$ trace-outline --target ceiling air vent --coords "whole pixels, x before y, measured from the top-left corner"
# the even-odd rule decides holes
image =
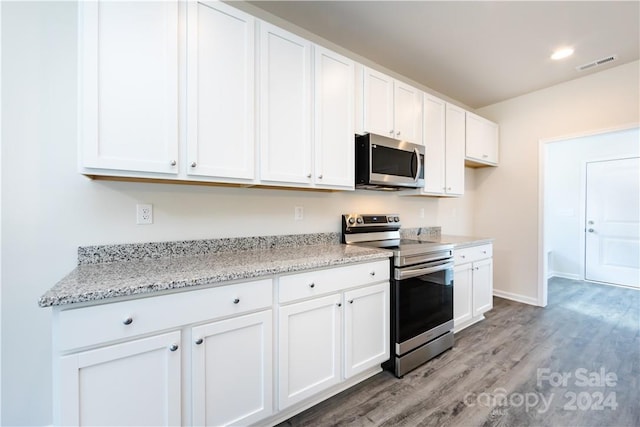
[[[576,68],[577,71],[583,71],[614,61],[617,59],[617,55],[612,55],[594,61],[577,67]]]

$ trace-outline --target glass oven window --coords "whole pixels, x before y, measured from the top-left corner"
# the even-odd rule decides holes
[[[394,282],[396,297],[396,334],[397,342],[401,343],[428,331],[433,328],[453,319],[453,270],[449,269],[426,275]]]

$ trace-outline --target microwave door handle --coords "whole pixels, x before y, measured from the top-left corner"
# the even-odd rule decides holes
[[[418,149],[416,148],[414,148],[414,154],[416,157],[416,164],[417,164],[415,177],[414,178],[414,182],[418,182],[421,170],[420,153]]]
[[[423,268],[415,269],[405,269],[401,270],[397,269],[395,271],[395,280],[401,280],[416,277],[433,273],[444,270],[450,269],[454,267],[453,262],[448,262],[443,264],[432,267]]]

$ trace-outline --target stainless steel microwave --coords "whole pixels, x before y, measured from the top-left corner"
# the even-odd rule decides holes
[[[409,188],[419,188],[424,186],[424,164],[425,150],[424,146],[369,133],[364,135],[356,135],[355,142],[355,187],[361,189],[384,190],[388,189],[397,190]]]

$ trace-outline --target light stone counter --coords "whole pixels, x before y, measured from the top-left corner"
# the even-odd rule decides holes
[[[437,237],[429,236],[421,237],[423,236],[418,236],[419,240],[431,242],[444,243],[449,244],[453,244],[455,249],[460,249],[466,247],[474,246],[484,244],[492,243],[494,240],[493,238],[489,238],[470,236],[448,235],[441,235]]]
[[[148,244],[97,246],[79,249],[79,266],[42,296],[38,302],[41,307],[46,307],[85,302],[108,302],[104,299],[136,295],[146,296],[151,293],[200,286],[214,286],[228,281],[263,277],[272,275],[353,263],[385,259],[392,255],[391,251],[338,244],[334,236],[318,239],[316,234],[305,240],[312,243],[306,245],[298,239],[287,239],[271,248],[263,248],[264,238],[249,238],[261,243],[247,250],[245,245],[239,251],[237,245],[231,245],[234,250],[225,250],[214,241],[193,241],[208,243],[208,249],[203,252],[201,244],[195,255],[184,247],[190,247],[189,242],[175,242],[181,249],[180,255],[158,257],[153,249],[154,245],[174,249],[171,244]],[[96,262],[96,254],[110,262]],[[228,243],[230,239],[219,239]],[[86,258],[87,252],[93,255]],[[238,242],[243,239],[231,239]],[[91,259],[88,263],[82,259]]]

